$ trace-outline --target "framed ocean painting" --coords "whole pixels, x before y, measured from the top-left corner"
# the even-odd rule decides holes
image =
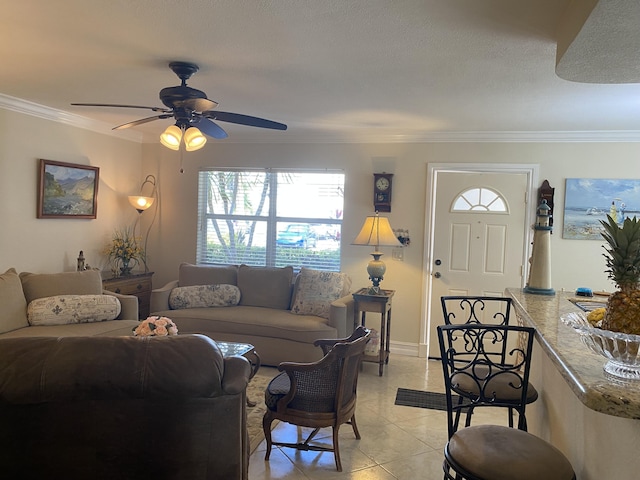
[[[606,220],[606,215],[611,215],[620,225],[626,217],[632,217],[640,214],[640,180],[630,179],[604,179],[566,178],[563,233],[563,238],[568,239],[591,240],[603,240],[601,234],[603,230],[600,220]]]
[[[37,218],[68,219],[95,219],[97,215],[97,199],[99,176],[99,168],[90,166],[59,162],[41,159],[38,183],[38,203]]]

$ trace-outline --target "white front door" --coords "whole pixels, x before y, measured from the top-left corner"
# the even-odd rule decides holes
[[[527,207],[527,197],[530,175],[525,172],[489,172],[442,171],[437,173],[434,183],[435,193],[433,197],[431,221],[430,284],[430,293],[427,297],[429,325],[429,357],[439,357],[437,338],[437,326],[444,323],[439,297],[447,295],[469,295],[502,296],[505,288],[522,286],[528,252],[529,235]]]

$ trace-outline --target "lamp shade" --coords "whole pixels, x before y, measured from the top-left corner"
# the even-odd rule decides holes
[[[185,131],[184,138],[185,145],[186,151],[193,151],[201,149],[205,145],[207,141],[206,137],[204,136],[198,128],[194,127],[190,127]]]
[[[179,149],[182,136],[182,132],[180,128],[175,125],[170,125],[160,136],[160,140],[161,144],[172,150],[178,151]]]
[[[146,210],[153,205],[155,199],[151,197],[139,196],[128,196],[129,203],[137,210],[140,212]]]
[[[377,213],[376,215],[367,217],[360,232],[352,243],[353,245],[374,246],[374,250],[371,254],[373,258],[368,264],[367,271],[373,284],[369,292],[375,294],[379,293],[379,286],[384,277],[386,270],[386,266],[380,258],[383,254],[377,250],[379,246],[402,246],[393,231],[386,217],[380,217]]]
[[[156,193],[156,180],[154,175],[147,175],[146,179],[142,184],[140,188],[140,192],[138,195],[134,195],[128,196],[128,200],[131,205],[140,213],[146,210],[153,205],[155,199]],[[152,185],[152,189],[149,196],[145,196],[144,193],[146,183]],[[149,189],[147,187],[147,192]]]
[[[387,218],[376,215],[374,216],[368,216],[365,220],[364,224],[359,233],[352,243],[352,245],[373,246],[377,247],[382,246],[389,246],[393,247],[402,246],[393,231]]]

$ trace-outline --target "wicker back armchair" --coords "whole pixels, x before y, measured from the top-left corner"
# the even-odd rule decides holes
[[[342,471],[339,449],[338,432],[341,425],[347,423],[352,426],[356,439],[360,438],[355,419],[357,381],[365,346],[368,340],[369,331],[359,326],[350,337],[344,339],[316,340],[315,345],[322,348],[325,355],[321,360],[311,363],[283,362],[278,367],[282,372],[271,381],[265,392],[265,400],[267,410],[263,418],[263,427],[267,445],[265,460],[269,460],[272,444],[307,451],[333,451],[337,470]],[[272,440],[271,425],[275,419],[292,424],[313,429],[304,442],[298,443],[277,442]],[[331,447],[316,445],[310,443],[322,427],[333,427],[333,442]]]

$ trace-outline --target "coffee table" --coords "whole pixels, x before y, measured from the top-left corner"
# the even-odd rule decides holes
[[[253,345],[246,343],[220,341],[216,341],[216,343],[225,357],[236,356],[243,356],[250,362],[251,368],[250,380],[255,376],[259,369],[261,364],[260,358]],[[252,401],[247,398],[247,406],[255,406],[257,403]]]

